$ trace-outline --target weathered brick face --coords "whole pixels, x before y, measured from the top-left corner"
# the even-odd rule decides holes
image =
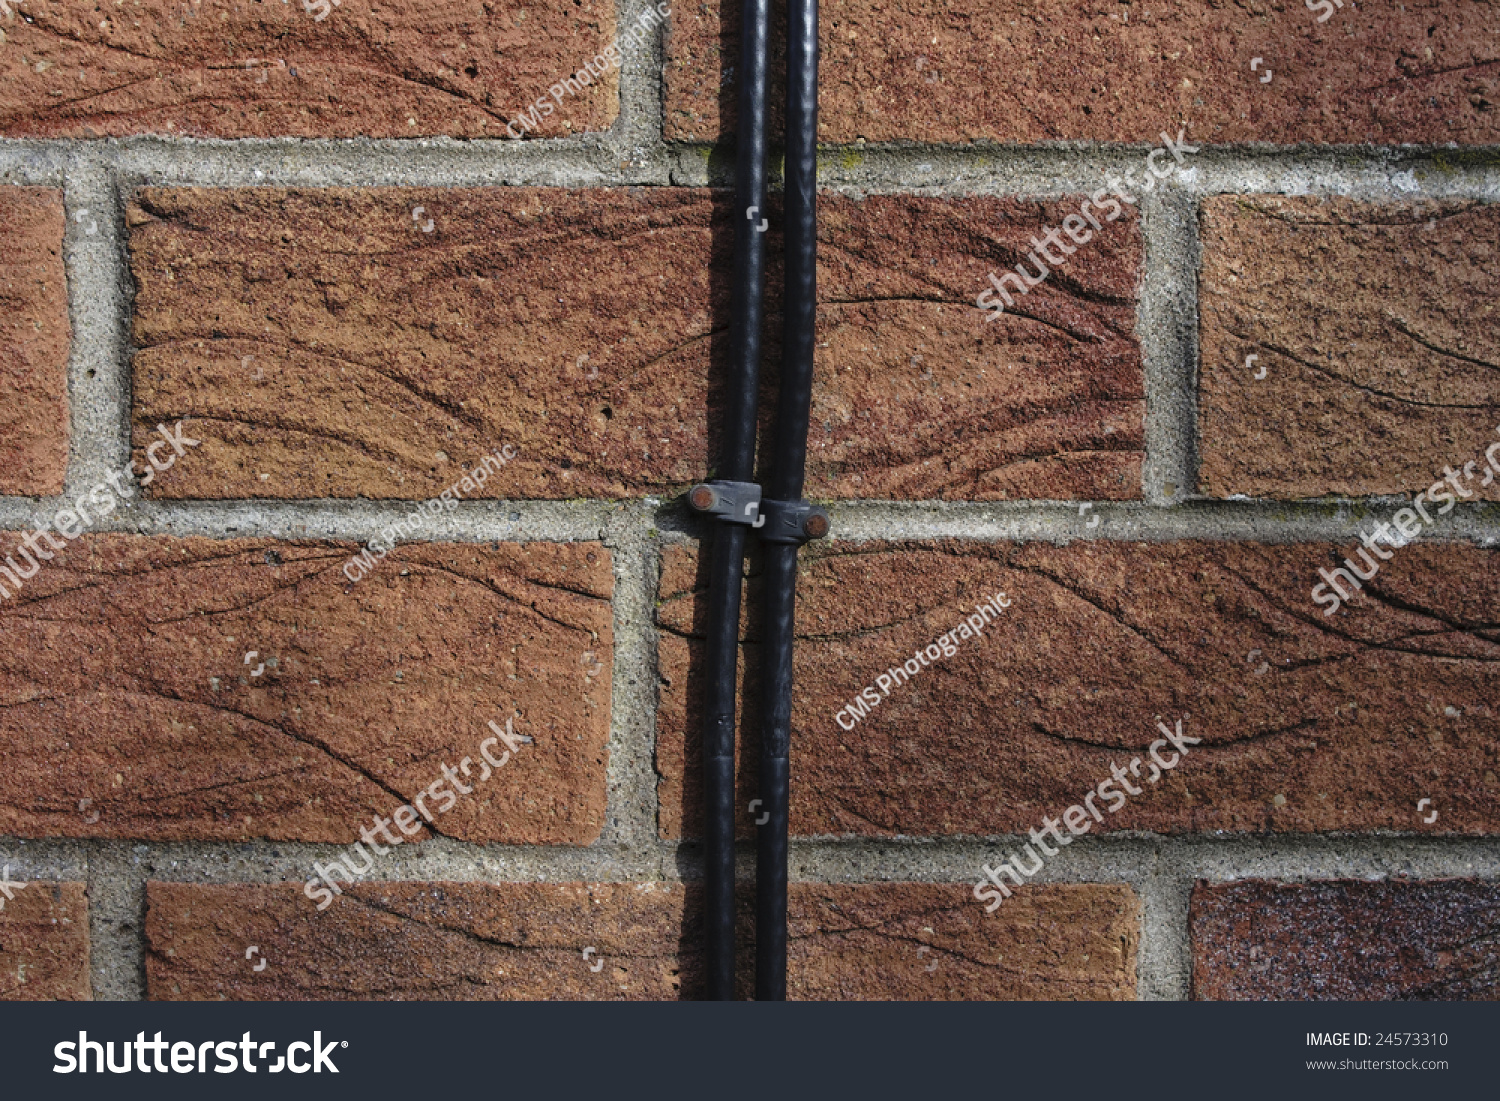
[[[681,489],[703,475],[722,400],[708,379],[724,366],[729,236],[726,195],[705,190],[663,189],[585,193],[556,190],[149,191],[130,210],[136,296],[135,421],[139,447],[160,423],[187,417],[204,439],[192,458],[160,476],[152,492],[161,497],[428,497],[450,486],[482,455],[508,443],[520,454],[482,490],[486,497],[622,497]],[[818,381],[809,491],[824,496],[890,498],[1139,497],[1144,385],[1133,315],[1142,246],[1132,216],[1108,223],[1074,278],[1045,283],[996,325],[972,304],[993,268],[1014,266],[1046,223],[1056,226],[1075,205],[874,196],[858,202],[829,195],[822,204]],[[412,220],[416,210],[436,224],[428,234]]]
[[[0,911],[0,1001],[74,1001],[90,999],[90,957],[88,905],[84,883],[36,881],[18,887],[8,883],[10,897]]]
[[[1308,596],[1336,549],[1325,544],[1124,543],[1093,541],[1060,548],[1045,544],[837,544],[805,552],[797,599],[791,829],[796,835],[945,836],[1019,833],[1063,811],[1136,757],[1142,794],[1097,827],[1165,832],[1409,829],[1418,799],[1443,791],[1441,831],[1481,834],[1500,832],[1500,729],[1484,666],[1495,657],[1492,627],[1500,601],[1493,552],[1460,546],[1409,547],[1396,554],[1366,591],[1330,621]],[[661,604],[663,699],[657,732],[663,836],[697,835],[700,806],[696,669],[702,576],[685,548],[664,560]],[[844,709],[880,676],[948,632],[999,591],[1012,603],[983,633],[891,689],[858,724]],[[1174,727],[1201,743],[1154,786],[1141,780],[1162,720]],[[753,796],[754,750],[749,751],[741,807]],[[756,654],[759,629],[750,630],[746,651]]]
[[[730,362],[739,0],[428,0],[0,0],[0,782],[0,999],[676,999],[703,996],[701,715],[707,532],[680,496],[719,471]],[[822,0],[815,334],[804,494],[829,508],[833,536],[801,550],[793,660],[789,974],[792,999],[1480,998],[1489,990],[1500,828],[1500,345],[1497,0]],[[770,194],[749,218],[767,245],[758,474],[766,478],[782,364],[785,5],[773,3]],[[740,634],[737,823],[743,870],[756,829],[764,597],[754,536]],[[738,886],[739,997],[753,993],[752,883]],[[1036,842],[1079,806],[1091,836]]]
[[[0,360],[0,381],[5,399],[0,405],[0,491],[9,494],[54,494],[62,491],[67,462],[69,434],[66,371],[70,339],[66,284],[62,256],[64,216],[61,192],[52,189],[0,187]]]
[[[1432,143],[1493,144],[1498,137],[1492,45],[1500,17],[1485,0],[1348,5],[1324,23],[1299,0],[1277,0],[1251,8],[1222,0],[1205,4],[1168,0],[1146,6],[1063,0],[923,0],[895,5],[869,0],[830,0],[821,9],[820,139],[829,142],[1033,142],[1063,140],[1154,142],[1163,128],[1209,142]],[[732,0],[680,6],[668,42],[666,133],[673,140],[714,141],[733,128],[734,88],[729,68],[738,49],[739,12]],[[1271,59],[1265,68],[1249,69],[1255,54]],[[1256,74],[1274,71],[1269,85]]]
[[[1500,206],[1472,201],[1390,205],[1352,201],[1221,196],[1206,200],[1202,215],[1203,260],[1201,413],[1202,487],[1207,495],[1288,498],[1413,494],[1442,477],[1443,468],[1476,461],[1483,470],[1485,448],[1500,441],[1500,402],[1496,389],[1500,312]],[[1465,488],[1483,500],[1500,500],[1500,484],[1482,484]]]
[[[1493,1000],[1496,952],[1490,931],[1500,919],[1500,895],[1493,881],[1460,879],[1423,882],[1336,881],[1289,884],[1261,881],[1199,885],[1192,897],[1193,975],[1195,997],[1212,1000]]]
[[[147,0],[114,10],[51,0],[24,0],[22,17],[6,21],[0,56],[0,135],[85,138],[154,134],[228,138],[293,137],[505,138],[507,123],[556,83],[593,59],[615,35],[615,5],[599,0],[580,0],[563,7],[463,0],[356,0],[246,4],[193,0]],[[566,108],[543,118],[536,136],[553,137],[608,128],[618,111],[617,75],[612,72],[558,104]]]
[[[148,886],[149,994],[160,1000],[256,999],[657,1000],[702,996],[700,903],[697,890],[672,883],[562,884],[369,883],[350,889],[321,916],[296,886],[207,886],[155,882]],[[995,918],[973,905],[965,885],[795,885],[791,886],[789,968],[797,997],[813,1000],[1030,998],[1106,1000],[1128,998],[1134,993],[1137,903],[1129,888],[1077,884],[1026,888]],[[276,954],[277,967],[238,966],[249,942]],[[749,993],[749,952],[741,959],[740,987]]]
[[[7,656],[0,719],[8,766],[0,772],[0,832],[14,836],[201,840],[277,839],[352,843],[377,814],[388,815],[468,757],[477,763],[490,719],[533,739],[501,771],[430,824],[440,835],[467,840],[579,845],[597,838],[603,819],[611,670],[610,555],[599,545],[421,545],[399,548],[357,585],[341,571],[356,548],[350,544],[160,539],[88,535],[57,556],[18,594],[0,604],[0,636]]]

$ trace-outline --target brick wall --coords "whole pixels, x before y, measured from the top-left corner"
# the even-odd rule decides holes
[[[712,461],[726,358],[736,9],[681,0],[661,27],[642,0],[535,7],[515,2],[152,0],[114,6],[11,0],[0,43],[0,559],[16,571],[0,604],[0,998],[677,998],[699,991],[697,649],[703,628],[697,529],[675,499]],[[805,550],[799,584],[793,743],[790,987],[802,998],[1490,998],[1500,854],[1499,485],[1480,474],[1500,428],[1500,9],[1485,0],[1302,4],[824,0],[818,347],[807,483],[833,513],[834,538]],[[1378,573],[1337,603],[1313,591],[1383,521],[1421,532],[1417,545],[1365,544]],[[1047,820],[1070,842],[995,907],[974,896],[991,869],[1048,843]],[[1040,269],[1050,263],[997,317],[975,304],[995,276]],[[370,869],[339,895],[303,883],[342,860]],[[767,394],[774,392],[780,286],[772,264]],[[759,635],[753,562],[744,643],[752,682]],[[1167,772],[1150,763],[1180,721],[1187,749]],[[457,487],[417,528],[395,529],[418,504]],[[742,768],[743,837],[752,836],[753,768]],[[749,692],[741,750],[753,762],[757,698]],[[952,654],[912,656],[946,634]]]

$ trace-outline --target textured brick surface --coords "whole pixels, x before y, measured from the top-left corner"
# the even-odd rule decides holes
[[[1491,144],[1500,138],[1495,42],[1500,14],[1487,0],[1408,0],[1404,3],[1346,4],[1324,23],[1299,0],[1271,0],[1252,9],[1230,0],[1161,0],[1148,6],[1073,0],[830,0],[821,7],[820,138],[828,142],[912,140],[932,142],[1081,140],[1153,142],[1161,130],[1187,125],[1191,137],[1209,142],[1442,143]],[[668,140],[716,140],[724,118],[732,129],[735,85],[739,19],[736,3],[678,3],[668,44],[666,123]],[[1254,72],[1248,66],[1257,55],[1267,61]]]
[[[1448,464],[1460,469],[1500,439],[1500,395],[1494,380],[1500,365],[1500,206],[1468,202],[1385,205],[1334,199],[1222,196],[1205,200],[1202,221],[1200,424],[1203,493],[1281,498],[1412,493],[1431,486]],[[1479,498],[1500,501],[1500,484],[1472,487]]]
[[[1494,935],[1500,924],[1500,884],[1475,880],[1397,881],[1337,881],[1290,884],[1254,880],[1219,884],[1199,884],[1193,893],[1190,913],[1194,997],[1210,1000],[1495,1000],[1494,975],[1500,959]]]
[[[148,885],[147,940],[147,994],[154,999],[368,1000],[675,999],[682,984],[680,942],[683,934],[684,888],[679,884],[556,884],[366,883],[349,889],[321,914],[299,886],[199,886],[156,882]],[[259,973],[243,958],[248,945],[258,944],[269,964]],[[601,958],[605,966],[597,973],[590,968]],[[586,959],[581,952],[586,946],[597,950]]]
[[[798,997],[817,1000],[1024,1000],[1128,1000],[1134,998],[1139,906],[1130,887],[1092,884],[1025,887],[991,916],[973,898],[970,885],[886,884],[877,886],[793,884],[790,889],[789,980],[795,979]]]
[[[493,497],[610,497],[675,490],[702,477],[717,424],[727,327],[728,211],[723,192],[670,189],[581,193],[546,189],[255,191],[146,190],[131,211],[136,302],[135,412],[138,440],[156,424],[190,416],[203,444],[151,487],[163,497],[422,497],[449,487],[476,456],[510,442],[521,455],[484,488]],[[809,460],[809,492],[830,497],[1139,497],[1144,387],[1133,317],[1142,243],[1134,219],[1122,218],[996,324],[973,304],[991,269],[1014,265],[1045,221],[1056,226],[1075,204],[900,197],[826,198],[821,202],[818,354]],[[415,206],[436,224],[429,235],[412,223]]]
[[[491,719],[535,740],[432,825],[443,834],[463,840],[581,844],[596,838],[603,820],[611,676],[610,554],[598,545],[423,545],[400,547],[360,584],[350,585],[341,571],[353,546],[328,543],[86,536],[50,562],[0,609],[0,743],[6,747],[0,778],[0,835],[228,840],[258,838],[351,842],[377,813],[388,815],[466,755],[475,760]]]
[[[667,999],[702,996],[697,892],[669,883],[576,884],[369,883],[356,887],[320,914],[297,886],[209,886],[151,883],[147,919],[149,993],[154,999]],[[788,974],[790,996],[803,999],[1120,999],[1134,996],[1138,906],[1129,887],[1102,885],[1026,887],[993,917],[973,902],[965,885],[791,885]],[[243,957],[248,944],[258,944],[269,965],[258,973]],[[741,959],[741,994],[749,994],[749,950]]]
[[[615,35],[615,5],[607,0],[577,0],[566,5],[536,5],[507,0],[344,0],[320,21],[300,0],[289,3],[219,3],[201,0],[139,0],[127,6],[24,0],[24,15],[0,21],[0,131],[4,136],[91,137],[148,133],[222,137],[503,137],[507,121],[595,56]],[[562,102],[540,132],[541,137],[608,128],[618,112],[617,76],[613,73]]]
[[[90,996],[90,951],[88,909],[85,884],[76,882],[55,883],[32,881],[23,888],[10,887],[11,896],[0,911],[0,1000],[25,1001],[88,1000]]]
[[[66,371],[70,340],[67,291],[62,254],[64,212],[61,192],[44,188],[0,187],[0,394],[0,494],[52,495],[62,491],[68,454],[69,422]]]
[[[1500,656],[1500,578],[1493,552],[1457,545],[1415,545],[1395,552],[1366,591],[1330,620],[1309,599],[1320,567],[1333,562],[1330,546],[1182,542],[1155,544],[1091,542],[1070,545],[840,544],[804,549],[799,583],[793,714],[791,830],[797,835],[942,835],[1022,832],[1065,810],[1157,739],[1159,717],[1202,740],[1176,768],[1096,829],[1298,831],[1383,828],[1476,834],[1500,831],[1500,705],[1488,667]],[[700,810],[695,700],[700,577],[692,548],[671,548],[664,557],[659,611],[662,694],[657,753],[663,835],[695,834]],[[995,626],[897,688],[852,732],[841,729],[834,715],[878,675],[959,624],[981,599],[1000,590],[1013,602]],[[1436,825],[1424,825],[1414,807],[1426,796],[1442,814]],[[745,725],[758,722],[753,688]]]

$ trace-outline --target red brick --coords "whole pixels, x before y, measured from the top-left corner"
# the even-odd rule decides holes
[[[1275,1000],[1316,1001],[1495,1000],[1494,974],[1500,959],[1492,932],[1500,920],[1500,886],[1491,881],[1453,879],[1428,881],[1332,881],[1289,884],[1255,880],[1215,884],[1200,883],[1193,893],[1190,916],[1193,951],[1193,991],[1196,998],[1210,1000]]]
[[[973,897],[971,885],[890,884],[870,885],[818,885],[801,883],[790,885],[788,969],[799,999],[816,1000],[1131,1000],[1135,996],[1139,909],[1135,894],[1125,885],[1071,884],[1025,887],[990,915]]]
[[[1500,367],[1500,276],[1494,261],[1500,246],[1500,206],[1472,202],[1376,204],[1337,199],[1224,196],[1205,200],[1202,216],[1200,423],[1202,491],[1210,495],[1291,498],[1415,493],[1432,485],[1449,465],[1459,469],[1474,459],[1483,470],[1485,448],[1499,441],[1500,409],[1493,376]],[[1500,483],[1472,488],[1480,499],[1500,500]]]
[[[46,188],[0,187],[0,326],[0,466],[0,494],[40,496],[62,492],[69,450],[69,413],[66,374],[70,342],[70,326],[62,249],[65,220],[61,191]]]
[[[555,83],[587,64],[615,35],[615,5],[607,0],[580,0],[564,6],[523,4],[514,0],[345,0],[320,21],[303,3],[205,4],[198,0],[139,0],[126,8],[24,0],[24,16],[4,22],[0,66],[0,135],[81,138],[152,133],[220,138],[297,137],[504,137],[507,123]],[[547,137],[607,129],[618,114],[617,72],[566,98],[538,133]]]
[[[149,883],[147,986],[151,999],[359,1000],[666,999],[701,997],[701,927],[697,889],[669,883],[578,884],[366,883],[347,891],[320,914],[298,884],[207,886]],[[788,982],[793,999],[1120,999],[1134,996],[1138,906],[1129,887],[1102,884],[1025,887],[992,917],[973,899],[966,885],[889,884],[823,886],[793,883],[790,890]],[[740,995],[749,995],[751,951],[748,937],[741,937]],[[258,972],[244,954],[253,943],[267,964]]]
[[[1390,829],[1476,835],[1500,832],[1500,704],[1486,664],[1496,659],[1500,582],[1494,552],[1460,545],[1420,544],[1395,551],[1366,591],[1329,620],[1309,595],[1336,549],[1324,544],[1269,545],[1190,541],[1150,544],[1093,541],[1073,544],[835,544],[804,548],[798,586],[793,715],[791,830],[800,836],[994,835],[1022,832],[1060,814],[1157,740],[1159,718],[1202,740],[1170,773],[1097,828],[1184,832]],[[659,609],[662,694],[657,750],[663,837],[694,835],[700,818],[696,702],[702,578],[692,548],[674,546],[664,556]],[[842,730],[834,715],[880,674],[960,623],[979,601],[1001,590],[1012,603],[982,641],[969,640],[890,693],[853,731]],[[741,731],[756,730],[759,694],[752,685]],[[1429,797],[1442,817],[1429,827],[1414,808]],[[746,775],[739,806],[755,795]],[[752,618],[747,655],[760,637]],[[754,733],[741,739],[753,763]]]
[[[1500,18],[1486,0],[1422,0],[1343,7],[1322,25],[1300,0],[1271,0],[1251,11],[1236,3],[1171,0],[1126,8],[1110,0],[965,0],[904,0],[828,0],[822,5],[819,136],[824,142],[1034,142],[1058,140],[1153,142],[1185,125],[1191,142],[1452,143],[1487,145],[1500,140],[1493,44]],[[668,41],[666,132],[669,141],[715,141],[733,126],[735,82],[739,19],[736,3],[677,4]]]
[[[275,191],[146,190],[131,211],[136,294],[134,399],[138,447],[159,423],[188,417],[202,445],[151,487],[162,497],[423,497],[452,485],[478,456],[510,442],[521,456],[484,488],[496,497],[618,497],[675,491],[704,476],[723,396],[707,379],[724,364],[727,317],[728,205],[721,191],[658,189],[580,192],[544,189]],[[1045,220],[1055,225],[1077,204],[890,196],[822,199],[819,286],[822,302],[809,465],[810,494],[884,498],[1139,497],[1145,389],[1133,318],[1142,247],[1134,219],[1123,219],[995,325],[973,304],[993,268],[1011,265]],[[419,205],[436,224],[431,236],[414,229],[409,212]]]
[[[350,544],[84,535],[0,606],[0,645],[13,657],[0,681],[0,743],[8,747],[0,779],[0,835],[200,840],[282,839],[345,842],[443,776],[442,765],[476,753],[492,719],[535,741],[432,824],[446,836],[472,841],[587,845],[598,836],[604,816],[611,668],[610,555],[598,544],[404,545],[352,586],[341,571],[354,547]]]
[[[268,886],[204,886],[150,882],[146,925],[148,997],[157,1000],[340,1000],[671,999],[680,991],[684,889],[679,883],[565,884],[365,883],[348,890],[320,913],[299,884]],[[268,966],[257,973],[244,955],[249,945],[258,945]]]
[[[90,950],[88,908],[85,884],[78,882],[54,882],[32,881],[22,888],[10,887],[10,899],[0,901],[0,1001],[77,1001],[90,999]]]

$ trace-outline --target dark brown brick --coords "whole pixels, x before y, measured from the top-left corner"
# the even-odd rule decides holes
[[[65,223],[61,191],[44,188],[0,187],[0,342],[0,493],[39,496],[62,492],[69,450],[69,414],[66,373],[70,342],[67,289],[61,250]]]
[[[1191,142],[1494,144],[1500,136],[1493,44],[1500,18],[1487,0],[1407,0],[1403,3],[1346,4],[1324,23],[1299,0],[1271,0],[1252,9],[1228,0],[1170,0],[1127,7],[1109,0],[965,0],[914,0],[894,6],[877,0],[828,0],[822,5],[819,136],[824,142],[1032,142],[1063,140],[1150,142],[1185,125]],[[739,17],[736,3],[677,4],[668,41],[666,132],[670,141],[715,141],[733,124]]]
[[[1416,493],[1443,477],[1444,468],[1477,461],[1474,477],[1485,468],[1484,449],[1500,441],[1500,404],[1493,376],[1500,367],[1500,276],[1493,259],[1500,246],[1500,206],[1470,202],[1382,205],[1338,199],[1223,196],[1206,200],[1202,214],[1200,423],[1201,487],[1207,495],[1295,498]],[[1479,499],[1500,500],[1500,488],[1492,484],[1467,486]]]
[[[85,138],[149,133],[224,138],[291,137],[505,137],[506,124],[554,84],[592,60],[615,35],[615,5],[607,0],[580,0],[563,6],[526,4],[510,0],[342,0],[341,6],[291,3],[205,4],[200,0],[138,0],[127,7],[24,0],[23,15],[0,24],[0,135]],[[564,100],[538,133],[547,137],[607,129],[618,113],[617,71]]]
[[[1147,544],[1096,541],[1065,546],[1046,544],[835,544],[805,548],[798,585],[792,744],[791,830],[799,836],[992,835],[1022,832],[1062,813],[1158,739],[1158,719],[1202,740],[1174,769],[1099,827],[1168,832],[1371,830],[1490,834],[1500,829],[1500,708],[1488,667],[1500,654],[1500,576],[1492,550],[1425,543],[1394,551],[1366,591],[1329,619],[1309,596],[1336,549],[1323,544],[1268,545],[1206,542]],[[700,812],[696,705],[702,578],[692,548],[673,547],[664,556],[659,609],[662,694],[657,750],[663,836],[696,835]],[[850,732],[834,716],[889,667],[953,628],[985,597],[1001,590],[1013,604],[979,641],[969,640],[893,691]],[[752,763],[759,695],[752,683],[741,733]],[[1430,797],[1441,818],[1427,826],[1415,806]],[[745,660],[758,662],[758,628],[751,619]],[[743,774],[740,807],[755,793]]]
[[[1500,886],[1490,881],[1456,879],[1428,881],[1331,881],[1290,884],[1255,880],[1215,884],[1200,883],[1193,892],[1190,916],[1193,957],[1193,989],[1196,999],[1302,1001],[1495,1000],[1494,974],[1500,963],[1495,934],[1500,925]]]
[[[0,835],[200,840],[285,839],[350,843],[379,814],[388,815],[477,751],[492,719],[535,741],[433,823],[443,835],[469,841],[586,844],[598,837],[604,813],[612,661],[610,553],[596,544],[404,545],[352,586],[342,571],[352,544],[84,535],[0,606],[0,742],[7,750],[0,776]]]
[[[562,884],[365,883],[347,892],[320,914],[298,884],[209,886],[149,883],[147,980],[150,998],[161,1000],[536,999],[670,999],[702,996],[698,892],[674,883]],[[825,886],[794,883],[790,890],[788,982],[793,999],[1120,999],[1134,996],[1138,906],[1128,886],[1054,885],[1025,888],[991,917],[963,885],[894,884]],[[750,992],[748,937],[742,937],[741,996]],[[250,944],[261,949],[255,963],[244,958]]]
[[[542,189],[145,191],[131,211],[136,298],[135,416],[138,447],[160,423],[187,417],[203,444],[151,487],[166,497],[423,497],[448,488],[477,457],[509,442],[520,454],[483,492],[496,497],[617,497],[675,491],[702,477],[717,430],[722,387],[708,383],[727,355],[728,208],[723,193],[659,188],[584,192]],[[883,498],[1139,497],[1145,388],[1133,323],[1142,244],[1133,217],[1122,218],[994,325],[974,304],[992,269],[1014,264],[1045,220],[1056,226],[1077,204],[887,196],[856,200],[827,195],[821,202],[819,287],[822,304],[809,462],[810,494]],[[436,223],[430,236],[412,225],[415,206]]]
[[[11,899],[0,899],[0,1001],[77,1001],[90,999],[90,951],[88,907],[85,883],[32,881],[22,888],[10,887]]]

